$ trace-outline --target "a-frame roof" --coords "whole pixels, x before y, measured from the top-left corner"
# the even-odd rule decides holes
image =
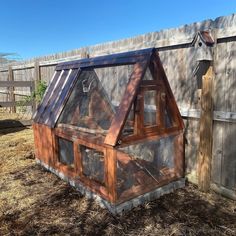
[[[141,81],[151,61],[156,63],[156,69],[163,78],[165,86],[171,100],[173,109],[179,122],[180,129],[183,129],[183,123],[178,109],[173,95],[157,52],[155,48],[147,49],[110,55],[84,59],[58,64],[52,79],[42,101],[37,110],[34,117],[34,122],[46,125],[52,128],[54,128],[63,109],[68,99],[81,72],[85,69],[89,69],[114,66],[127,65],[133,64],[133,72],[132,72],[124,93],[105,139],[105,143],[109,145],[115,146],[120,136],[132,105],[138,92]]]
[[[34,116],[34,122],[44,124],[50,127],[54,127],[66,101],[78,77],[81,70],[85,68],[94,67],[99,68],[97,67],[119,66],[117,65],[138,64],[143,63],[147,64],[151,56],[155,49],[151,48],[147,49],[129,52],[96,57],[94,58],[89,58],[67,62],[61,63],[56,66],[56,70],[49,84],[42,101],[37,110]]]

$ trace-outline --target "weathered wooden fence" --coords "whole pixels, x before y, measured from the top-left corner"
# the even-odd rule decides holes
[[[16,107],[19,106],[30,106],[32,107],[32,111],[36,111],[35,110],[36,105],[34,101],[27,101],[22,100],[22,104],[18,101],[16,101],[16,96],[22,97],[25,98],[28,96],[32,96],[35,89],[35,82],[33,81],[14,81],[12,76],[10,81],[1,81],[0,79],[0,88],[7,88],[7,91],[0,92],[1,95],[7,95],[6,96],[8,97],[7,101],[1,101],[1,97],[0,95],[0,107],[8,107],[12,108],[10,110],[15,113],[16,111]],[[30,95],[28,95],[16,92],[15,91],[16,88],[29,88],[30,90]],[[11,74],[11,73],[12,72],[8,73]]]
[[[0,81],[10,80],[10,73],[12,73],[15,81],[33,81],[44,80],[48,82],[53,74],[55,66],[58,62],[83,58],[88,56],[92,57],[102,55],[151,47],[158,48],[160,56],[179,107],[185,122],[185,136],[186,174],[190,180],[197,183],[197,166],[200,162],[199,153],[199,149],[211,154],[203,160],[203,164],[211,162],[209,168],[205,168],[203,172],[209,171],[211,182],[211,187],[217,191],[232,198],[236,199],[236,85],[236,15],[224,17],[220,17],[214,20],[209,20],[184,26],[179,28],[150,33],[136,37],[83,48],[64,53],[60,53],[49,56],[37,58],[19,63],[11,64],[12,72],[8,68],[0,68]],[[209,99],[209,94],[205,94],[203,90],[204,85],[209,92],[209,88],[205,82],[210,77],[199,70],[199,63],[196,59],[195,54],[195,49],[192,44],[194,38],[197,33],[203,30],[209,31],[215,42],[212,49],[213,53],[211,82],[210,93],[210,98],[212,101],[212,112],[208,112],[204,111],[205,102],[210,103],[201,99]],[[213,125],[207,134],[211,136],[204,137],[204,129],[200,136],[200,119],[206,125]],[[14,90],[19,94],[29,93],[29,90]],[[0,101],[10,99],[4,95],[0,95]]]

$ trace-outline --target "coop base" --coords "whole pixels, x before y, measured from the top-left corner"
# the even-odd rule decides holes
[[[133,208],[143,204],[159,198],[163,195],[170,193],[177,189],[185,187],[185,178],[181,178],[168,184],[158,188],[152,191],[139,196],[127,201],[120,204],[115,205],[110,203],[88,189],[77,181],[76,182],[72,179],[69,178],[62,173],[55,169],[49,166],[40,160],[36,158],[36,162],[40,164],[45,168],[56,175],[63,180],[67,182],[72,186],[76,188],[79,192],[86,196],[88,199],[92,199],[96,201],[102,208],[107,208],[111,213],[115,215],[118,214],[122,214],[123,212],[131,210]]]

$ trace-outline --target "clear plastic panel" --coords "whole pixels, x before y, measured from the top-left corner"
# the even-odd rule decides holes
[[[70,141],[62,138],[58,138],[59,154],[59,162],[66,165],[73,167],[74,167],[74,159],[73,146],[73,142]]]
[[[102,68],[96,68],[95,71],[110,101],[113,106],[114,109],[117,110],[123,96],[130,77],[133,70],[133,65],[124,65],[122,66],[118,66]]]
[[[118,67],[101,68],[90,70],[86,70],[82,71],[68,100],[58,120],[58,124],[64,124],[76,126],[81,128],[81,131],[86,131],[86,132],[106,134],[111,124],[111,122],[124,94],[133,66],[116,66]]]
[[[173,126],[173,121],[170,113],[167,108],[166,110],[165,108],[164,120],[165,118],[165,124],[166,128],[174,127]]]
[[[130,196],[135,195],[135,189],[139,188],[141,189],[150,186],[150,189],[161,181],[168,177],[173,171],[175,166],[174,161],[174,138],[177,136],[171,136],[160,140],[150,141],[146,141],[146,142],[128,146],[127,147],[119,148],[117,159],[117,190],[118,198],[122,198],[127,195],[127,192],[129,192]]]
[[[88,178],[100,183],[103,184],[105,183],[104,172],[104,156],[103,152],[100,152],[94,149],[92,149],[82,145],[79,145],[80,153],[81,153],[83,174],[84,175]]]
[[[122,136],[126,136],[130,135],[134,133],[134,105],[133,105],[130,111],[127,119],[123,129],[122,132]]]
[[[153,80],[153,78],[149,68],[148,67],[143,78],[143,80]]]
[[[156,120],[157,112],[157,94],[156,90],[149,90],[144,92],[144,125],[147,126],[152,126],[157,124],[157,118]]]

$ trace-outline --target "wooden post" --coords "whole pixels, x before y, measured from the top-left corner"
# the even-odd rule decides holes
[[[198,155],[198,185],[200,190],[205,192],[209,190],[210,186],[211,169],[212,149],[212,144],[213,110],[213,101],[212,97],[213,83],[213,68],[211,64],[206,73],[202,78],[202,87],[201,106],[200,129],[200,139]]]
[[[15,100],[14,87],[12,86],[10,87],[9,88],[9,94],[10,102],[13,102],[14,104]],[[13,71],[11,66],[9,66],[8,73],[9,79],[8,77],[9,81],[14,81],[14,76]],[[16,108],[15,104],[11,107],[11,111],[12,113],[16,113]]]
[[[106,150],[105,157],[105,173],[106,183],[108,191],[109,199],[112,203],[115,203],[117,199],[116,186],[116,181],[117,159],[117,153],[115,149],[111,148],[107,148]]]
[[[34,69],[34,77],[35,85],[31,92],[31,97],[32,95],[32,94],[35,90],[36,89],[37,89],[38,82],[41,80],[41,76],[39,63],[36,59]],[[36,99],[33,103],[32,108],[33,114],[36,109],[37,105],[38,105]]]

